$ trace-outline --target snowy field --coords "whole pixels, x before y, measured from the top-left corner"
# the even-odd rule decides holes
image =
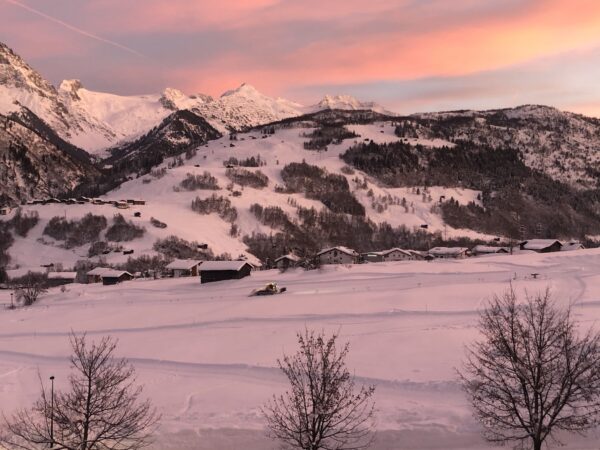
[[[549,287],[561,302],[575,302],[576,318],[587,328],[600,318],[600,249],[542,255],[534,254],[473,258],[461,261],[408,262],[326,267],[318,271],[256,272],[247,279],[200,285],[197,279],[177,279],[129,282],[118,286],[70,285],[65,293],[53,288],[35,307],[13,311],[0,309],[0,408],[5,414],[18,407],[30,404],[38,395],[38,370],[44,380],[55,374],[59,388],[68,375],[69,331],[86,332],[94,339],[107,334],[119,338],[118,353],[130,359],[137,369],[139,381],[163,415],[154,449],[169,450],[208,449],[276,449],[278,444],[265,438],[260,407],[271,395],[282,391],[287,385],[276,367],[276,358],[296,350],[295,333],[306,328],[339,332],[342,340],[352,343],[348,364],[359,380],[376,385],[378,435],[373,449],[489,449],[479,436],[479,431],[457,382],[455,368],[460,366],[465,345],[477,337],[477,313],[493,293],[503,293],[511,281],[517,290],[533,292]],[[251,289],[272,280],[289,289],[284,295],[269,297],[247,297]],[[565,437],[568,449],[598,449],[599,432],[584,437]],[[0,303],[9,303],[9,291],[0,291]]]

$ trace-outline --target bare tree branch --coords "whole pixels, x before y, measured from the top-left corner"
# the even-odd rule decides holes
[[[600,335],[591,330],[581,336],[578,332],[569,307],[561,309],[552,301],[549,290],[532,297],[527,295],[525,301],[520,305],[512,288],[501,297],[495,296],[480,317],[480,330],[484,338],[467,348],[467,356],[460,376],[477,418],[483,426],[485,438],[492,442],[501,443],[512,441],[532,444],[534,450],[540,450],[547,437],[555,440],[554,431],[582,432],[598,425],[600,417]]]
[[[298,334],[298,341],[300,348],[294,356],[285,355],[282,360],[278,360],[279,366],[290,382],[290,389],[280,396],[275,396],[263,409],[271,436],[279,440],[288,447],[309,450],[357,450],[369,447],[373,439],[374,404],[371,399],[375,389],[374,386],[362,386],[357,389],[353,378],[346,367],[345,360],[350,347],[346,343],[339,351],[336,346],[337,335],[333,335],[327,340],[323,333],[319,334],[307,330],[302,334]]]
[[[142,387],[135,387],[135,373],[133,368],[126,360],[114,358],[117,341],[107,336],[97,343],[88,343],[85,334],[80,336],[71,334],[72,354],[71,359],[72,373],[69,377],[69,390],[55,392],[53,410],[47,393],[42,386],[41,396],[31,408],[15,412],[11,418],[4,418],[5,426],[0,439],[0,443],[9,449],[35,450],[42,446],[62,450],[138,450],[150,444],[150,438],[159,417],[149,401],[141,399]],[[50,421],[54,421],[54,437],[50,433]]]

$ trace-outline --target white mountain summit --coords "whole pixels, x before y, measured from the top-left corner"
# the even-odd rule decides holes
[[[343,109],[347,110],[368,109],[389,114],[383,107],[372,102],[361,102],[348,95],[326,96],[317,105],[305,106],[286,99],[266,96],[249,84],[244,83],[235,89],[229,90],[217,98],[202,94],[188,95],[177,89],[167,88],[159,94],[125,96],[87,90],[80,80],[64,80],[57,89],[8,47],[0,42],[0,114],[8,114],[20,111],[23,107],[30,110],[54,129],[60,137],[94,155],[104,156],[108,148],[134,139],[149,131],[174,111],[188,109],[202,116],[214,127],[222,132],[254,126],[325,109]]]

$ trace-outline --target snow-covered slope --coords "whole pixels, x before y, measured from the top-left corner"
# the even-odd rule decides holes
[[[600,164],[600,120],[578,114],[558,110],[552,107],[537,105],[525,105],[520,107],[485,111],[462,111],[418,114],[399,120],[400,127],[404,127],[404,134],[408,137],[447,139],[456,142],[465,141],[500,149],[507,147],[514,148],[520,151],[526,165],[545,173],[552,178],[580,188],[597,188],[600,184],[599,170]]]
[[[52,289],[36,306],[12,311],[3,308],[10,303],[9,291],[0,289],[0,401],[4,415],[31,404],[39,395],[39,382],[54,374],[57,389],[64,388],[69,372],[69,333],[84,332],[93,341],[109,334],[119,340],[117,353],[135,365],[140,385],[162,415],[153,450],[261,450],[278,448],[278,444],[265,436],[261,406],[287,386],[275,360],[298,349],[295,334],[307,328],[339,334],[340,343],[351,343],[347,363],[358,382],[376,385],[377,438],[371,450],[413,449],[488,450],[495,448],[482,440],[479,427],[459,385],[455,369],[460,367],[465,355],[463,347],[477,339],[478,314],[488,297],[505,292],[510,282],[520,295],[533,294],[550,286],[559,305],[573,304],[575,319],[581,323],[582,331],[600,320],[600,249],[571,252],[483,257],[460,261],[407,262],[328,267],[314,271],[271,271],[253,272],[249,278],[201,285],[197,278],[126,282],[118,286],[74,285]],[[598,430],[592,430],[586,439],[577,435],[559,435],[565,450],[589,450],[598,448]],[[288,288],[284,295],[248,298],[250,290],[272,281]]]
[[[183,165],[177,167],[169,157],[153,171],[157,176],[149,174],[126,182],[103,197],[111,200],[130,199],[144,199],[147,205],[133,208],[124,212],[125,217],[146,228],[145,238],[124,243],[125,247],[135,250],[135,256],[142,254],[155,254],[151,246],[157,239],[175,235],[187,240],[207,243],[215,254],[228,253],[235,257],[243,253],[253,260],[242,240],[243,236],[258,232],[269,234],[277,230],[261,224],[250,210],[252,204],[281,207],[291,219],[297,219],[297,208],[291,204],[319,210],[325,207],[320,201],[306,198],[302,193],[280,193],[277,188],[283,185],[281,170],[286,164],[302,161],[325,168],[331,173],[340,174],[345,164],[338,156],[355,142],[347,139],[338,145],[331,145],[326,152],[303,150],[303,142],[307,139],[300,134],[311,130],[304,128],[279,129],[275,134],[263,137],[258,131],[237,134],[237,141],[230,141],[228,136],[208,142],[197,148],[196,154],[189,159],[183,158]],[[366,209],[366,216],[376,223],[387,222],[394,226],[405,225],[411,230],[427,223],[429,231],[445,233],[445,237],[464,236],[488,240],[494,237],[479,234],[470,230],[457,230],[445,226],[439,212],[432,208],[441,196],[455,199],[462,204],[477,200],[479,192],[466,189],[437,187],[430,187],[418,193],[415,189],[383,187],[360,171],[346,176],[352,193]],[[118,210],[107,205],[32,205],[23,207],[24,211],[37,210],[40,216],[40,222],[27,238],[18,238],[9,252],[12,257],[11,267],[34,268],[49,262],[62,262],[65,267],[71,267],[77,260],[87,257],[87,247],[65,250],[42,234],[45,224],[53,217],[58,215],[77,219],[89,212],[106,216],[109,221]],[[264,165],[253,170],[259,170],[269,178],[268,186],[262,189],[234,185],[231,191],[226,189],[231,180],[227,177],[224,163],[231,157],[241,160],[259,156]],[[192,199],[210,197],[213,193],[230,200],[238,215],[235,224],[239,230],[239,235],[231,236],[231,225],[216,214],[200,215],[191,210]],[[379,142],[397,141],[391,122],[368,125],[353,125],[348,127],[363,138]],[[206,171],[216,178],[221,189],[188,191],[178,188],[188,174],[201,175]],[[411,143],[433,146],[452,145],[444,141],[415,140]],[[166,229],[159,229],[151,225],[150,216],[169,224]],[[116,254],[108,261],[114,263],[124,262],[126,257]],[[367,179],[368,189],[358,186],[354,179]],[[141,218],[132,217],[135,211],[141,212]],[[390,197],[396,201],[392,204],[385,204]],[[240,196],[231,195],[233,190],[240,191]],[[404,197],[406,208],[400,202]]]

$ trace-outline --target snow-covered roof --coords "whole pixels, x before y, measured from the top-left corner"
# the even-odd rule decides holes
[[[200,271],[238,271],[242,269],[244,265],[252,266],[246,261],[204,261],[200,266]]]
[[[201,263],[199,262],[201,261],[191,260],[176,259],[166,266],[167,269],[174,270],[190,270],[194,267]]]
[[[393,248],[391,249],[385,250],[377,253],[382,255],[385,256],[394,252],[399,252],[404,254],[408,256],[410,256],[413,254],[409,251],[398,248]]]
[[[529,250],[541,250],[551,246],[558,242],[561,248],[563,244],[558,240],[554,239],[532,239],[524,241],[520,244],[524,249]]]
[[[435,247],[429,250],[429,254],[433,255],[448,256],[459,255],[469,250],[467,248],[457,247]]]
[[[126,274],[132,277],[134,276],[130,273],[126,271],[112,269],[108,269],[100,275],[103,278],[118,278]]]
[[[586,248],[578,241],[573,241],[566,243],[561,247],[561,251],[569,251],[582,249]]]
[[[86,275],[95,276],[100,276],[104,274],[105,272],[110,271],[113,269],[101,267],[97,267],[87,272]]]
[[[46,275],[48,279],[69,279],[73,280],[77,277],[77,272],[50,272]]]
[[[276,263],[282,260],[287,259],[291,261],[296,262],[300,261],[301,258],[293,254],[288,254],[281,256],[275,260],[275,264]]]
[[[344,246],[337,246],[335,247],[327,248],[320,251],[317,255],[318,256],[336,250],[349,255],[352,256],[358,256],[358,253],[354,250]]]
[[[501,247],[490,246],[480,245],[476,245],[471,251],[474,253],[493,253],[504,252],[508,252],[507,248]]]

